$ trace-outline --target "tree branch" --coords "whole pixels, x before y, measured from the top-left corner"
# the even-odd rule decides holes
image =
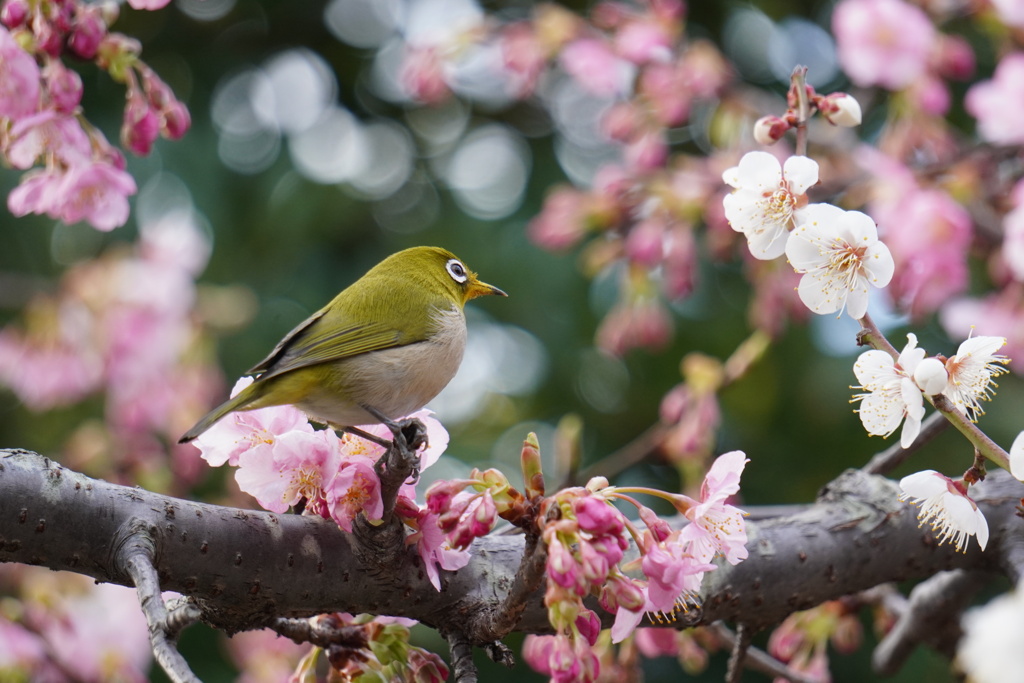
[[[472,645],[489,646],[489,632],[478,628],[506,605],[524,554],[523,536],[489,536],[473,544],[470,564],[456,572],[442,572],[442,591],[433,589],[413,549],[407,548],[392,566],[380,566],[361,544],[359,535],[344,532],[323,518],[243,510],[186,501],[88,478],[27,450],[0,451],[0,561],[25,563],[78,572],[106,582],[129,584],[132,580],[117,557],[127,529],[146,529],[160,588],[185,594],[204,622],[229,633],[272,625],[280,618],[300,618],[341,611],[401,616],[416,619],[446,634],[459,633]],[[748,521],[749,558],[736,566],[725,565],[705,576],[700,606],[679,617],[677,627],[709,624],[719,620],[740,621],[753,630],[774,626],[790,613],[888,582],[927,577],[953,569],[1003,573],[1016,581],[1024,554],[1024,540],[1016,511],[1024,486],[1002,471],[993,473],[971,490],[989,522],[991,536],[984,554],[973,542],[964,554],[937,544],[929,528],[919,528],[914,507],[899,501],[897,485],[885,478],[850,469],[821,491],[817,502],[785,515]],[[514,629],[531,633],[550,632],[541,587],[521,601],[525,606]]]

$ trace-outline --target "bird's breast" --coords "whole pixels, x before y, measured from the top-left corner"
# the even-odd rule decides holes
[[[336,375],[335,386],[343,385],[343,393],[352,399],[345,405],[338,404],[336,392],[320,396],[315,391],[299,404],[308,413],[336,425],[369,424],[376,421],[359,408],[359,404],[370,405],[394,420],[420,409],[438,394],[452,379],[460,366],[465,349],[467,333],[464,314],[457,306],[447,310],[439,310],[434,314],[431,332],[425,340],[398,347],[380,350],[358,355],[337,363],[332,373]]]

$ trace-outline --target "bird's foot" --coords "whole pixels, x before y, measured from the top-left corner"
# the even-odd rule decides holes
[[[426,429],[421,421],[415,418],[406,418],[396,421],[391,419],[373,407],[365,404],[360,406],[390,430],[393,436],[393,441],[389,442],[379,437],[375,437],[359,430],[360,436],[364,436],[390,450],[394,450],[401,467],[408,468],[413,484],[419,479],[419,458],[418,451],[428,443]],[[378,466],[385,460],[387,453]]]

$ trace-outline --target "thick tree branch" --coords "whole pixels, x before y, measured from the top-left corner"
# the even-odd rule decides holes
[[[384,567],[361,544],[359,534],[347,534],[327,519],[228,508],[186,501],[88,478],[29,451],[0,450],[0,560],[80,572],[103,582],[132,583],[116,556],[126,528],[145,528],[151,536],[152,558],[161,588],[186,594],[207,623],[230,633],[274,624],[278,618],[298,618],[339,611],[376,613],[414,618],[447,634],[459,633],[473,645],[488,645],[489,637],[477,625],[492,624],[513,589],[524,552],[523,536],[494,536],[481,539],[472,547],[472,562],[457,572],[442,572],[442,592],[431,585],[411,548]],[[678,626],[709,624],[719,620],[742,623],[753,629],[772,627],[792,612],[888,582],[927,577],[952,569],[1003,573],[1016,581],[1024,554],[1024,535],[1016,511],[1024,485],[998,471],[971,490],[989,522],[991,538],[984,554],[973,541],[965,554],[937,544],[929,528],[918,528],[915,508],[897,500],[897,486],[885,478],[849,470],[825,488],[816,503],[785,515],[748,523],[750,558],[736,566],[724,566],[707,576],[701,592],[702,606],[680,616]],[[537,633],[549,631],[540,588],[527,599],[516,630]]]

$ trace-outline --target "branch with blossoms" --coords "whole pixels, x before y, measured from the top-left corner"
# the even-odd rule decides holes
[[[125,170],[125,156],[86,118],[80,105],[83,93],[82,77],[63,63],[66,58],[89,61],[126,87],[126,102],[120,136],[122,146],[136,155],[148,155],[158,136],[176,140],[185,135],[191,124],[189,112],[157,74],[140,58],[141,43],[109,28],[118,18],[118,4],[84,2],[80,0],[5,0],[0,10],[0,82],[7,84],[0,99],[0,157],[12,167],[28,171],[8,197],[8,209],[16,216],[43,214],[69,224],[85,220],[98,230],[108,231],[125,223],[129,214],[128,197],[137,191],[135,180]],[[168,2],[136,0],[128,4],[135,8],[158,9]]]
[[[160,577],[159,589],[180,592],[187,602],[169,605],[152,627],[175,637],[182,627],[199,620],[229,632],[268,627],[291,638],[315,644],[301,665],[309,668],[323,655],[342,672],[387,665],[377,659],[378,643],[402,642],[408,622],[377,622],[333,612],[367,612],[414,619],[482,646],[495,634],[486,628],[515,592],[517,567],[529,557],[527,537],[489,534],[472,541],[466,562],[457,570],[428,569],[438,559],[409,544],[388,572],[366,561],[377,550],[360,547],[363,541],[317,513],[289,514],[234,509],[182,500],[92,479],[26,451],[4,451],[0,464],[0,559],[80,572],[98,580],[136,586],[145,598],[139,578],[153,571]],[[540,634],[523,655],[536,667],[581,678],[587,669],[613,667],[615,658],[607,636],[595,637],[609,623],[615,639],[643,622],[672,629],[731,620],[753,629],[775,624],[794,611],[889,582],[929,576],[953,568],[1000,572],[1016,579],[1024,570],[1015,528],[1016,505],[1024,488],[1009,476],[992,476],[978,486],[977,502],[993,525],[988,550],[969,548],[965,553],[933,541],[929,530],[919,528],[912,508],[897,500],[894,485],[885,478],[849,471],[827,487],[816,502],[779,517],[752,507],[745,526],[749,544],[728,544],[723,560],[709,566],[697,561],[719,551],[719,538],[707,531],[721,521],[742,519],[720,497],[736,485],[743,454],[724,455],[708,478],[701,501],[671,495],[685,515],[660,519],[640,507],[646,528],[633,541],[631,523],[605,501],[638,493],[597,483],[544,499],[548,520],[541,535],[550,537],[546,582],[521,596],[512,630]],[[482,475],[471,480],[482,494],[451,510],[462,510],[457,527],[474,531],[488,491],[506,491],[491,498],[517,498],[503,483],[493,488],[494,475]],[[425,670],[444,670],[438,659],[422,654],[406,660]],[[598,612],[579,602],[598,581],[601,586]],[[630,564],[642,569],[648,581],[630,579]],[[146,573],[131,568],[130,557],[150,568]]]

